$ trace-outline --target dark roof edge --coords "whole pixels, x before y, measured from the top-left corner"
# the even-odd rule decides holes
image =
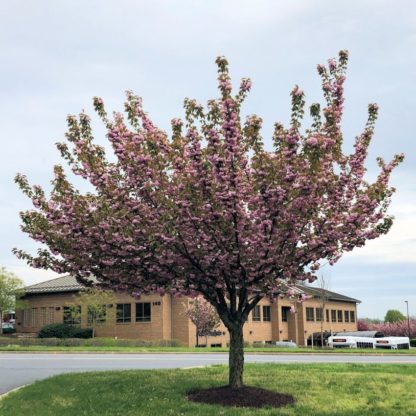
[[[37,294],[56,294],[70,292],[78,292],[83,289],[81,288],[67,287],[68,288],[62,287],[58,287],[56,288],[47,290],[43,289],[33,290],[25,290],[23,296]]]
[[[361,303],[361,300],[360,300],[346,296],[341,294],[317,287],[309,286],[297,285],[297,287],[301,290],[302,290],[307,294],[312,296],[315,298],[320,298],[320,292],[324,291],[326,294],[328,300],[333,300],[342,302],[353,303]]]

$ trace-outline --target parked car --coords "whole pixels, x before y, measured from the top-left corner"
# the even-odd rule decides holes
[[[308,337],[307,341],[307,345],[310,346],[312,345],[312,339],[313,341],[313,346],[317,346],[322,347],[321,342],[321,332],[315,332]],[[322,333],[323,337],[323,345],[324,347],[328,345],[328,339],[331,335],[331,333],[326,331],[325,331]]]
[[[7,334],[14,333],[15,331],[15,327],[12,323],[8,322],[3,322],[2,325],[2,330],[3,334]]]

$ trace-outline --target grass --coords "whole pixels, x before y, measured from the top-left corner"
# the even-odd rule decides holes
[[[9,345],[5,346],[0,346],[0,352],[60,352],[77,353],[75,352],[118,353],[221,353],[228,352],[228,348],[211,347],[205,348],[179,347],[168,347],[156,346],[134,347],[106,346],[90,346],[86,345],[80,346],[66,346],[22,345]],[[280,354],[295,353],[309,353],[318,354],[323,353],[340,354],[379,355],[393,354],[416,355],[416,349],[405,350],[369,349],[354,349],[304,348],[260,347],[246,347],[244,352],[251,353],[266,353]]]
[[[296,405],[278,409],[265,408],[261,409],[228,408],[188,402],[184,396],[188,390],[225,385],[227,378],[227,366],[217,366],[180,370],[99,372],[91,373],[59,375],[23,388],[4,397],[0,402],[0,415],[5,416],[83,416],[118,416],[153,416],[157,415],[222,416],[274,415],[289,416],[328,416],[332,415],[347,416],[416,416],[416,376],[415,367],[410,365],[375,365],[341,364],[297,365],[247,364],[245,374],[246,384],[295,395]]]

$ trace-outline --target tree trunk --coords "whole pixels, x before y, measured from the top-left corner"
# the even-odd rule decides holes
[[[3,333],[3,311],[0,311],[0,335],[4,334]]]
[[[237,324],[233,329],[229,330],[230,334],[230,340],[229,363],[229,386],[232,388],[239,388],[243,386],[244,353],[243,326],[243,324]]]

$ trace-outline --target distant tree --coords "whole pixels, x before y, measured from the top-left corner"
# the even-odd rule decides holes
[[[386,323],[394,323],[402,321],[403,321],[407,318],[398,310],[393,309],[389,310],[388,310],[385,316],[384,321]]]
[[[408,336],[411,338],[416,338],[416,320],[409,320],[409,325],[406,319],[401,321],[390,323],[379,324],[374,326],[377,330],[383,332],[387,336]]]
[[[408,325],[407,319],[401,321],[390,323],[378,323],[368,324],[365,330],[378,331],[383,333],[387,336],[408,336],[411,338],[416,338],[416,320],[411,318]]]
[[[14,311],[25,304],[18,299],[23,293],[23,281],[3,267],[0,270],[0,334],[4,333],[3,332],[2,323],[3,325],[3,316],[8,312]]]
[[[358,331],[369,331],[370,329],[370,324],[364,319],[358,319],[357,322],[357,327]]]
[[[321,274],[318,280],[318,286],[320,294],[319,297],[319,302],[321,311],[320,332],[321,343],[321,347],[324,347],[324,331],[325,311],[325,307],[327,303],[329,298],[328,293],[330,283],[329,278]],[[313,346],[313,338],[312,340],[312,348]]]
[[[348,55],[347,51],[340,51],[338,60],[330,59],[327,66],[318,65],[325,102],[323,110],[316,102],[310,106],[311,126],[304,130],[301,125],[305,110],[305,94],[297,85],[291,92],[291,114],[289,127],[276,122],[272,141],[273,149],[265,149],[261,133],[262,119],[254,114],[242,121],[241,106],[251,87],[250,79],[243,79],[237,93],[233,93],[227,60],[222,56],[217,59],[220,97],[209,101],[206,109],[190,98],[185,100],[185,122],[176,118],[172,122],[172,138],[154,125],[143,109],[141,99],[128,91],[125,107],[127,120],[118,112],[110,119],[100,98],[94,98],[94,104],[107,129],[106,135],[114,150],[115,158],[108,158],[103,147],[95,143],[89,118],[84,112],[78,117],[68,116],[67,142],[58,144],[58,148],[74,173],[89,181],[95,191],[83,194],[70,183],[62,166],[56,166],[51,195],[47,196],[40,186],[31,187],[24,175],[17,175],[16,181],[24,193],[32,199],[35,209],[21,213],[24,231],[44,246],[35,256],[15,248],[15,254],[33,266],[72,274],[85,284],[93,274],[102,286],[135,294],[169,292],[176,295],[201,295],[214,307],[230,334],[229,385],[233,388],[243,387],[244,349],[243,328],[252,310],[265,296],[273,299],[289,293],[293,302],[300,301],[292,287],[300,281],[314,281],[321,263],[335,264],[344,253],[388,232],[393,221],[387,212],[394,189],[389,184],[392,171],[404,158],[400,153],[389,164],[379,157],[380,173],[372,183],[365,178],[365,164],[378,112],[377,104],[369,104],[367,122],[362,133],[356,137],[353,154],[344,154],[341,121],[344,104],[344,86]]]
[[[220,323],[220,319],[215,309],[212,305],[207,302],[203,297],[197,297],[191,301],[186,312],[186,315],[196,327],[196,345],[199,346],[199,336],[205,336],[207,340],[208,335],[218,327]]]
[[[365,318],[360,318],[360,320],[368,325],[375,324],[379,324],[384,322],[380,319],[376,318],[372,318],[364,317]]]
[[[116,297],[114,292],[95,287],[91,287],[84,290],[74,296],[72,302],[67,304],[71,309],[72,318],[81,322],[81,315],[86,312],[87,323],[92,329],[92,337],[95,338],[96,328],[98,326],[108,325],[113,320],[115,313],[115,307]]]

